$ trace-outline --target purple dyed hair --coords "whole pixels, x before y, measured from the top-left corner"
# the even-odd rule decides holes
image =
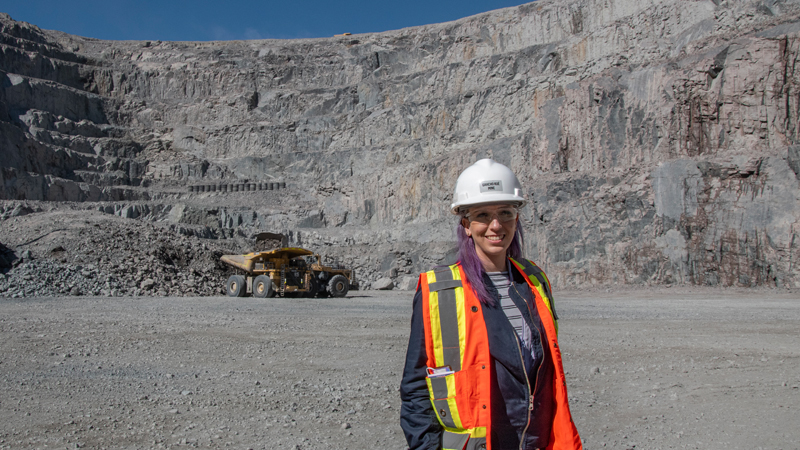
[[[488,291],[483,279],[483,275],[485,271],[475,249],[475,244],[472,238],[466,234],[465,229],[461,222],[461,215],[456,227],[457,240],[459,249],[458,256],[459,261],[476,295],[483,304],[490,305],[494,305],[494,299]],[[513,239],[507,251],[506,256],[516,259],[522,258],[522,251],[524,240],[524,233],[518,218],[517,220],[516,229]]]

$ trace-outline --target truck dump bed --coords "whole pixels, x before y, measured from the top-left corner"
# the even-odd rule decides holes
[[[243,270],[251,275],[254,271],[256,262],[271,259],[284,259],[288,260],[300,256],[314,255],[312,251],[300,248],[288,248],[282,248],[261,252],[255,252],[243,255],[223,255],[220,259],[225,263]]]

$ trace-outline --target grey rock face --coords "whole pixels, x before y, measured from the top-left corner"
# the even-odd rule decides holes
[[[800,158],[797,148],[800,75],[794,70],[800,49],[800,6],[797,1],[771,2],[732,0],[709,2],[611,0],[550,0],[499,10],[453,22],[382,33],[297,41],[179,42],[106,42],[66,35],[0,17],[0,199],[99,203],[98,209],[132,220],[164,221],[198,238],[215,239],[266,230],[290,236],[290,244],[311,247],[356,268],[365,286],[388,274],[395,286],[432,266],[452,261],[455,219],[446,211],[458,172],[477,159],[489,157],[515,168],[532,201],[523,214],[526,255],[541,265],[556,286],[669,283],[751,286],[800,286],[796,268]]]

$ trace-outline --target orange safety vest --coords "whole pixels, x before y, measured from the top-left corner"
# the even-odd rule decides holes
[[[422,308],[428,371],[427,385],[434,410],[444,430],[442,440],[443,450],[468,450],[491,449],[491,396],[489,342],[480,302],[465,276],[460,263],[430,271],[419,276],[422,295]],[[561,355],[557,340],[557,318],[552,309],[550,283],[543,271],[530,261],[524,259],[519,262],[511,259],[513,266],[523,273],[535,297],[535,306],[545,329],[553,362],[555,366],[554,385],[555,408],[548,450],[582,449],[581,441],[569,410],[566,384]]]

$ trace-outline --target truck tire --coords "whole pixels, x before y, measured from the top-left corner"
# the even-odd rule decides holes
[[[226,291],[228,296],[235,297],[243,297],[246,295],[247,287],[245,277],[241,275],[232,275],[228,280],[226,284]]]
[[[349,282],[345,276],[341,275],[335,275],[329,280],[328,285],[328,290],[329,294],[333,297],[344,297],[348,293],[349,287]]]
[[[315,276],[314,277],[313,273],[311,277],[309,277],[308,290],[304,296],[307,297],[316,297],[320,289],[319,284]]]
[[[252,288],[253,296],[259,298],[264,298],[271,297],[274,289],[271,280],[268,276],[264,275],[258,275],[253,281]]]
[[[316,272],[315,275],[318,288],[316,294],[317,298],[318,297],[324,298],[329,296],[327,285],[327,274],[324,272]]]

